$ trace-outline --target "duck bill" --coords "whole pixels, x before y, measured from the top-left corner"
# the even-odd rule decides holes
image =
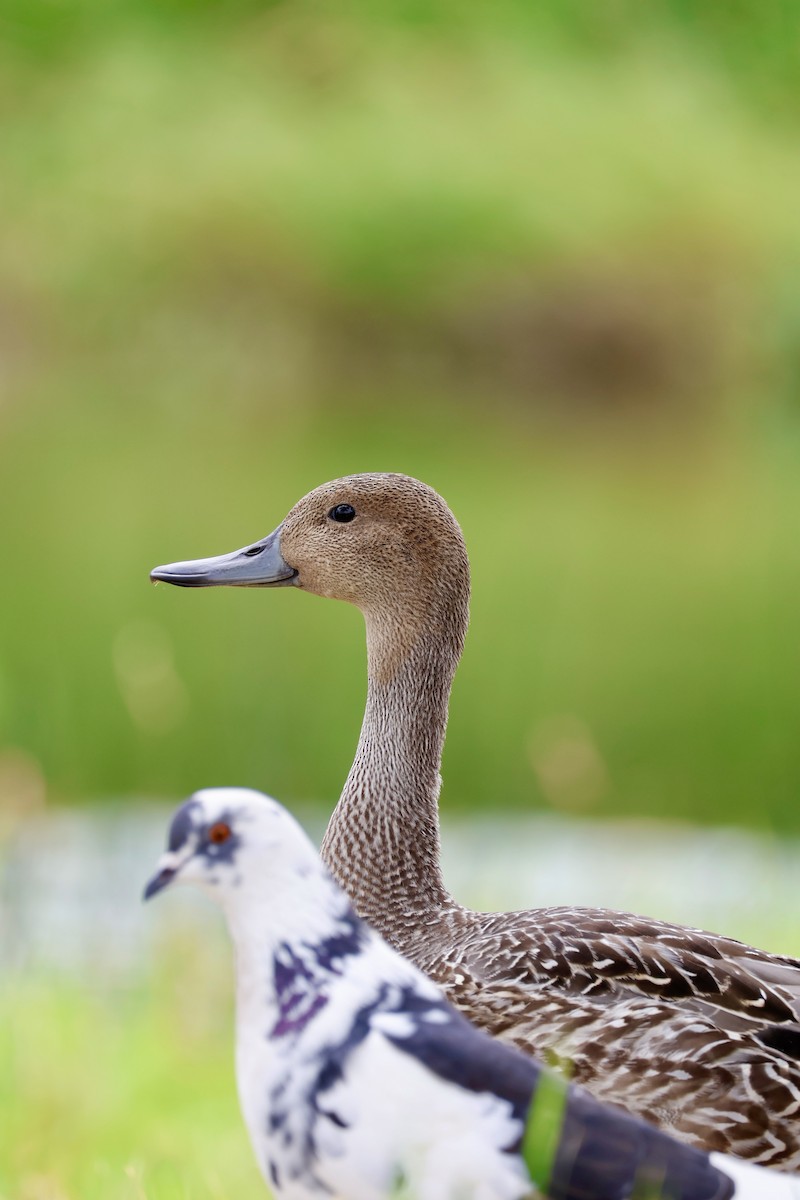
[[[164,582],[183,587],[211,587],[215,586],[268,587],[294,585],[298,572],[286,563],[280,551],[281,525],[276,530],[262,540],[230,553],[210,558],[177,562],[158,567],[151,571],[150,578],[153,582]]]

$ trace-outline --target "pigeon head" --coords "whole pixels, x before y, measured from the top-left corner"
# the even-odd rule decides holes
[[[181,805],[173,817],[168,834],[167,849],[159,861],[157,870],[145,888],[144,899],[148,899],[175,883],[190,883],[203,888],[222,900],[227,892],[239,889],[245,879],[259,878],[266,884],[270,877],[282,876],[287,870],[303,872],[317,860],[311,845],[292,817],[274,800],[256,791],[236,788],[220,788],[198,791]]]

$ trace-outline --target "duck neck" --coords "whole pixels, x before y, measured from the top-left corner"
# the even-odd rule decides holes
[[[450,688],[462,647],[466,620],[460,629],[425,628],[414,633],[406,619],[375,620],[367,612],[368,686],[366,709],[354,762],[323,842],[322,857],[349,895],[358,913],[402,951],[418,942],[432,916],[456,907],[444,884],[441,871],[438,808],[441,757],[446,727]]]

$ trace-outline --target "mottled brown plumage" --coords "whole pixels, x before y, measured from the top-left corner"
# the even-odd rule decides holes
[[[451,686],[468,623],[469,566],[461,532],[445,502],[425,484],[401,475],[370,473],[327,483],[297,502],[277,532],[281,557],[295,573],[292,583],[305,590],[355,603],[365,615],[368,651],[368,697],[356,757],[323,842],[322,855],[362,916],[444,988],[449,998],[478,1025],[528,1051],[561,1063],[596,1095],[646,1117],[689,1142],[787,1170],[800,1170],[800,960],[762,952],[727,938],[632,915],[600,910],[562,908],[498,914],[473,912],[456,903],[445,888],[440,868],[438,811],[439,769]],[[337,504],[352,505],[356,518],[340,525],[328,515]],[[203,583],[229,582],[203,576]]]

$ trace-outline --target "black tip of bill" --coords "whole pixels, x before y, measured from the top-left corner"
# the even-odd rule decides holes
[[[180,572],[168,566],[154,568],[150,573],[150,581],[155,584],[159,582],[164,582],[183,587],[199,587],[214,586],[217,581],[200,572]]]

